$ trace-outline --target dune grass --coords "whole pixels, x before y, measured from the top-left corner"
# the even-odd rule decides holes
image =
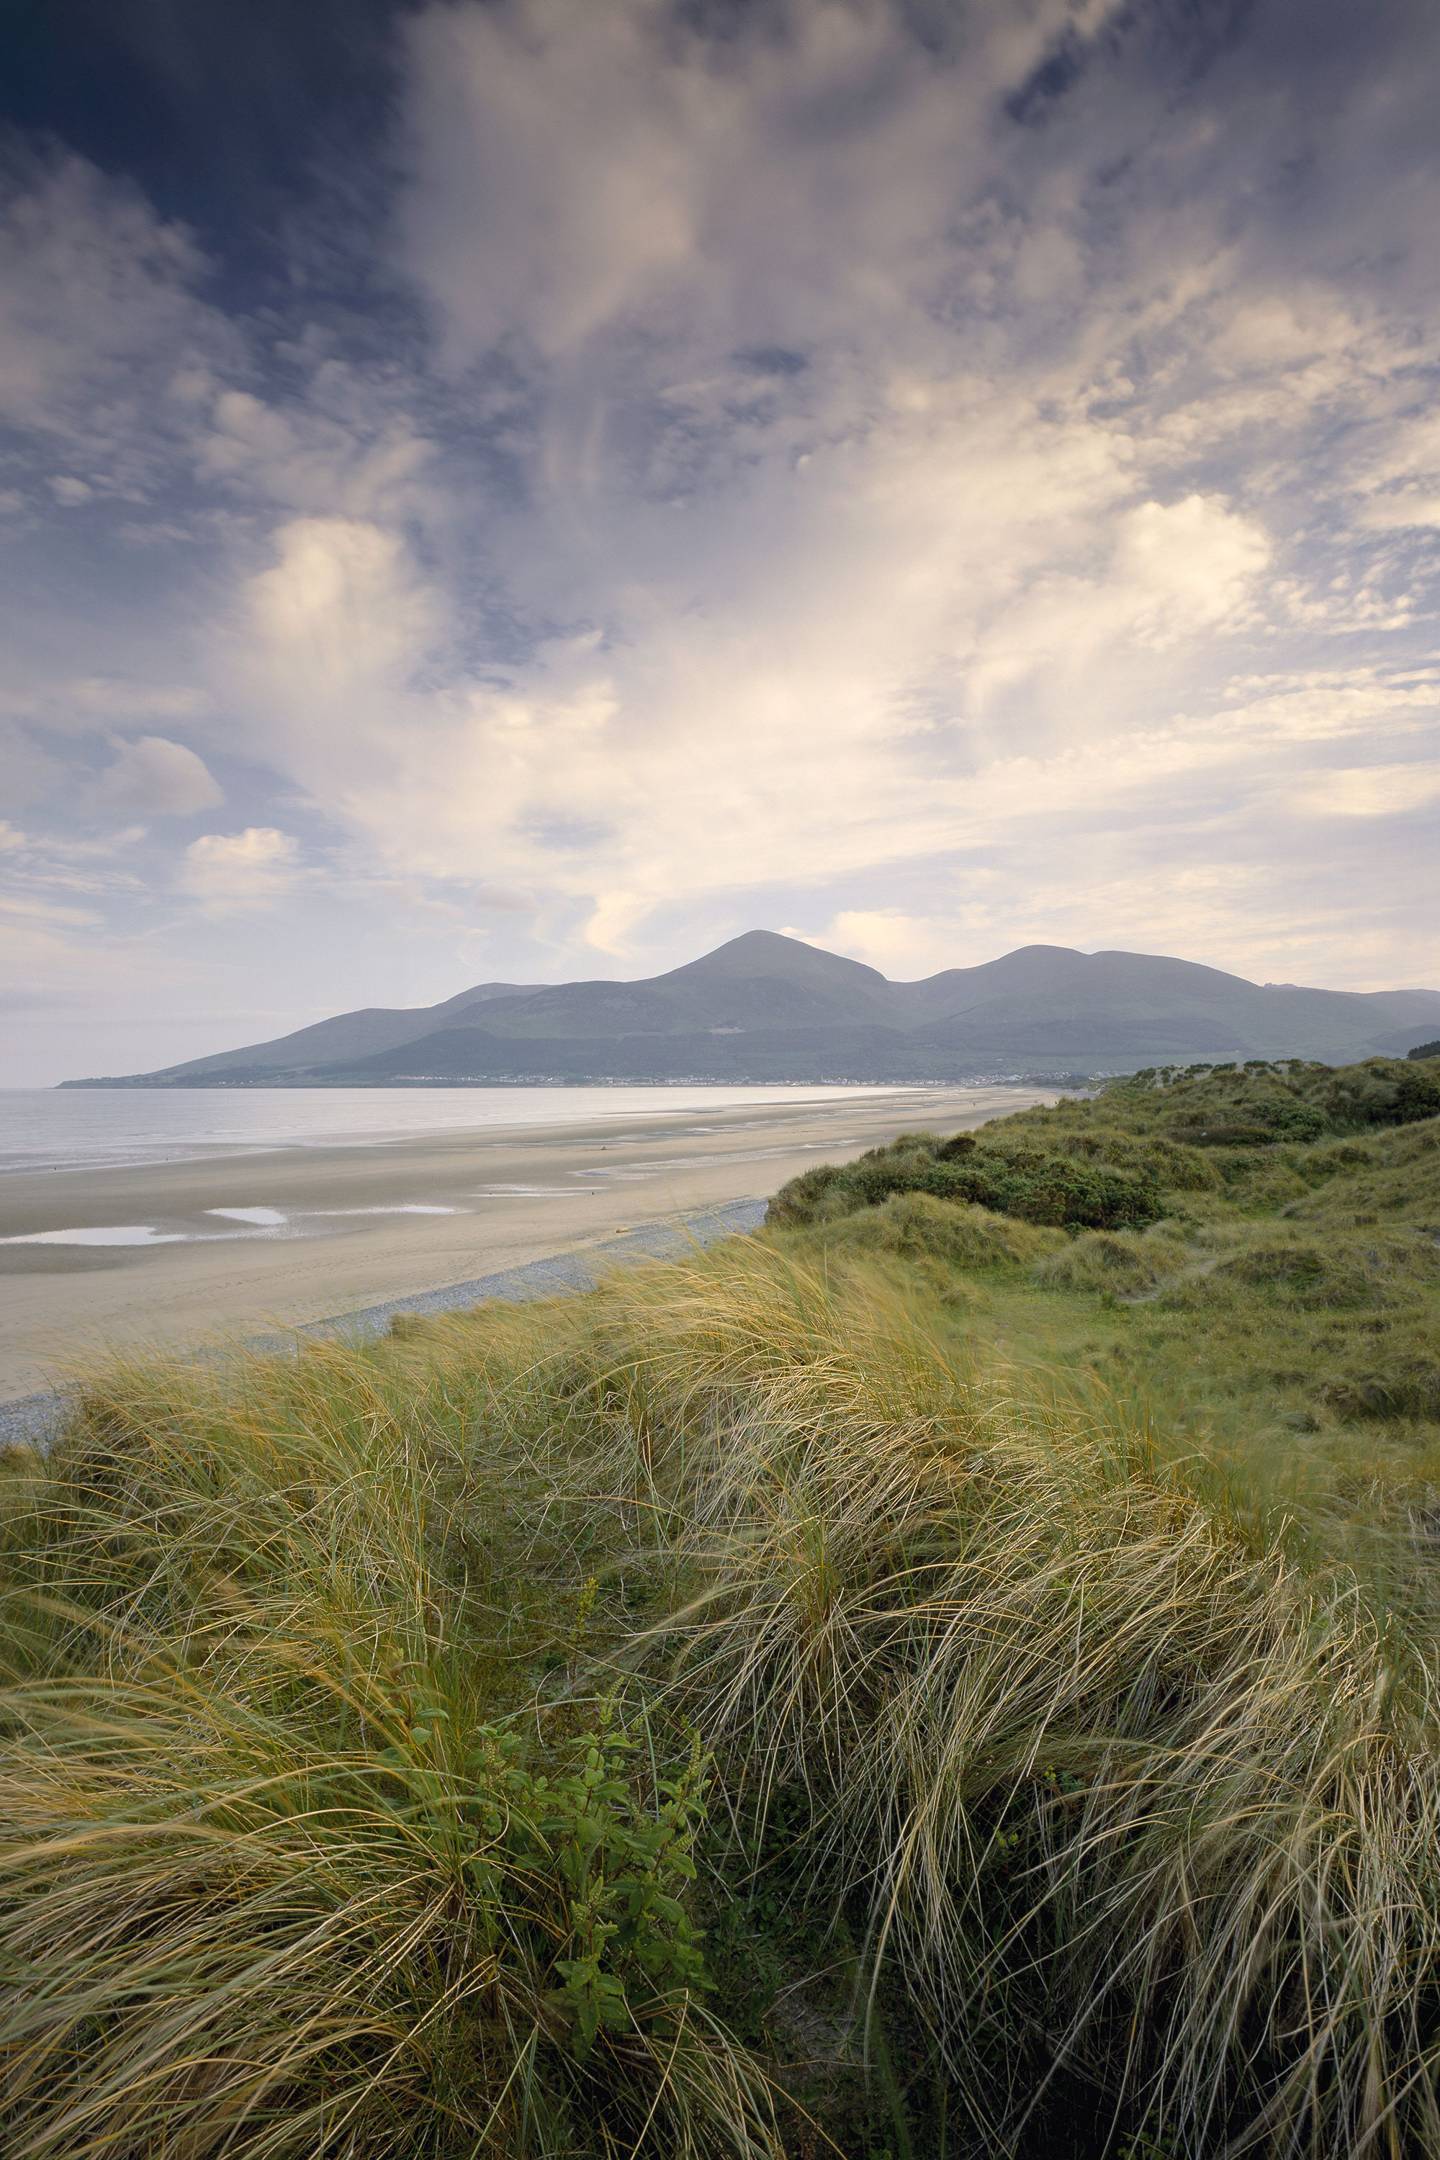
[[[1094,1227],[1074,1216],[1022,1265],[979,1257],[981,1236],[1035,1235],[1023,1193],[1016,1213],[993,1213],[931,1197],[927,1176],[945,1164],[944,1141],[910,1138],[840,1171],[813,1170],[778,1195],[771,1219],[800,1246],[853,1254],[896,1250],[895,1210],[905,1210],[907,1256],[942,1282],[978,1353],[1009,1360],[1036,1386],[1055,1386],[1153,1429],[1170,1454],[1201,1457],[1233,1507],[1304,1518],[1310,1534],[1385,1577],[1385,1595],[1440,1629],[1432,1546],[1440,1460],[1440,1088],[1424,1064],[1379,1060],[1345,1070],[1297,1064],[1150,1074],[985,1127],[968,1156],[1109,1165],[1145,1182],[1156,1195],[1153,1222]]]
[[[763,2153],[772,2149],[765,2081],[715,2027],[697,1980],[698,1951],[683,1900],[706,1769],[693,1748],[670,1761],[658,1754],[645,1706],[572,1684],[591,1607],[595,1525],[566,1520],[561,1464],[476,1446],[491,1396],[481,1365],[395,1346],[375,1356],[326,1346],[226,1367],[117,1371],[90,1392],[50,1462],[12,1465],[7,1495],[3,1943],[5,2151],[17,2154]]]
[[[680,1266],[627,1272],[587,1297],[412,1326],[381,1344],[100,1376],[49,1459],[15,1457],[1,1482],[6,1647],[0,1715],[0,2113],[6,2152],[39,2160],[293,2156],[881,2155],[1405,2155],[1439,2150],[1440,1762],[1424,1641],[1333,1555],[1296,1544],[1136,1420],[1008,1364],[913,1264],[935,1195],[885,1203],[879,1253],[846,1236],[738,1240]],[[1004,1218],[967,1224],[975,1300],[1081,1300],[1028,1280],[1081,1245]]]

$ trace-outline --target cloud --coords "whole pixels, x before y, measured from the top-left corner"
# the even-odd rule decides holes
[[[148,735],[118,746],[118,756],[101,777],[98,794],[107,805],[162,816],[186,816],[216,806],[223,798],[221,789],[201,759],[188,747],[162,737]]]
[[[277,530],[272,564],[252,578],[247,589],[247,635],[257,640],[260,651],[294,673],[296,703],[315,698],[327,709],[365,683],[397,680],[424,659],[428,639],[436,627],[436,608],[399,534],[368,521],[335,517],[294,519]]]
[[[293,520],[276,534],[274,561],[248,582],[230,653],[226,696],[246,695],[254,727],[292,778],[344,812],[388,858],[458,877],[483,860],[506,879],[540,878],[583,897],[627,893],[632,904],[701,880],[764,877],[768,848],[788,845],[797,871],[911,847],[905,813],[918,781],[905,747],[913,739],[922,766],[948,751],[940,701],[965,695],[964,671],[1023,568],[1092,551],[1094,521],[1131,488],[1124,454],[1104,428],[1048,422],[1028,400],[960,396],[952,386],[942,398],[906,398],[862,439],[817,452],[803,471],[761,469],[715,508],[715,527],[678,551],[669,509],[624,510],[626,556],[618,581],[573,585],[604,616],[606,632],[545,640],[507,682],[467,684],[453,673],[451,607],[400,535],[367,520]],[[588,830],[592,844],[563,861],[545,835]],[[981,515],[956,522],[957,488]],[[555,585],[572,578],[562,534]],[[734,820],[748,821],[750,846],[738,847]]]
[[[578,11],[564,0],[512,0],[506,7],[425,7],[407,23],[409,188],[398,228],[404,271],[422,282],[442,325],[448,363],[461,367],[504,338],[519,336],[552,361],[623,325],[715,356],[736,344],[791,346],[837,335],[882,349],[898,318],[947,294],[954,268],[941,239],[949,218],[986,184],[999,96],[1026,76],[1079,20],[1089,36],[1122,10],[1111,0],[1078,11],[1065,0],[1041,0],[1026,9],[975,9],[933,39],[916,38],[889,0],[797,4],[756,16],[722,43],[662,0],[625,0]],[[1058,230],[1032,248],[1027,274],[1065,299],[1074,276],[1074,245]]]
[[[151,952],[201,938],[237,953],[236,1009],[274,1004],[273,971],[299,982],[300,952],[358,951],[353,910],[369,905],[360,998],[445,990],[485,911],[486,967],[528,978],[589,968],[597,950],[644,969],[753,921],[795,921],[895,972],[924,972],[1026,940],[1157,943],[1294,970],[1432,973],[1421,934],[1437,871],[1427,767],[1440,682],[1424,660],[1440,597],[1433,542],[1440,247],[1428,74],[1440,16],[1407,0],[1356,11],[1318,0],[1320,30],[1302,40],[1284,11],[802,0],[730,11],[657,0],[435,0],[398,22],[392,137],[349,147],[364,184],[300,201],[255,307],[251,227],[209,216],[202,244],[118,177],[57,151],[22,167],[0,222],[0,396],[28,516],[7,567],[5,745],[12,814],[86,846],[97,808],[205,812],[222,750],[235,830],[196,841],[178,875],[160,839],[137,842],[105,904]],[[108,876],[102,859],[51,854],[48,876]],[[293,929],[285,952],[246,912],[263,904]],[[92,768],[118,736],[124,746],[97,797]],[[123,511],[77,517],[81,489]]]
[[[416,482],[435,450],[404,416],[380,411],[335,417],[311,403],[289,409],[265,403],[248,391],[212,386],[208,421],[196,435],[196,464],[200,474],[289,509],[369,517],[381,512],[402,518],[416,503]],[[338,370],[330,369],[326,379],[333,388]]]
[[[173,722],[195,720],[206,713],[209,701],[203,691],[192,684],[167,684],[120,676],[76,676],[59,671],[43,684],[0,691],[0,714],[40,723],[47,731],[90,732],[108,722],[159,719]]]
[[[1255,580],[1269,563],[1273,549],[1268,535],[1256,519],[1236,514],[1224,501],[1195,493],[1169,505],[1149,500],[1126,514],[1120,524],[1113,570],[1121,591],[1134,599],[1134,630],[1149,642],[1165,643],[1233,620],[1247,603]]]
[[[87,928],[99,924],[103,918],[93,910],[21,894],[0,894],[0,912],[16,918],[48,924]]]
[[[586,946],[620,957],[628,956],[631,949],[631,936],[636,927],[643,922],[653,905],[653,894],[645,892],[634,893],[622,890],[600,892],[583,927],[582,934]]]
[[[973,918],[967,922],[965,910],[957,909],[943,919],[914,915],[892,908],[839,910],[818,933],[792,932],[827,950],[836,950],[867,963],[893,979],[914,979],[955,965],[975,927]]]
[[[1308,779],[1299,795],[1299,807],[1318,817],[1379,818],[1418,813],[1440,800],[1440,761],[1329,769]]]
[[[186,849],[178,882],[181,890],[198,901],[209,913],[222,914],[268,907],[292,888],[299,873],[298,845],[294,837],[278,829],[251,827],[232,835],[207,834],[192,841]]]
[[[73,469],[49,482],[57,504],[66,508],[87,500],[98,478],[130,490],[143,488],[171,457],[182,416],[173,411],[165,385],[186,358],[235,358],[239,348],[235,332],[195,290],[207,266],[191,235],[178,223],[160,218],[134,188],[107,176],[82,158],[64,152],[18,160],[0,180],[0,419],[37,437],[37,454],[63,443]]]

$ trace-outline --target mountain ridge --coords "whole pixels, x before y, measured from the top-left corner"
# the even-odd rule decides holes
[[[63,1086],[436,1085],[634,1079],[950,1080],[986,1076],[1018,1066],[1031,1073],[1122,1070],[1138,1064],[1293,1055],[1333,1062],[1400,1053],[1440,1025],[1440,990],[1349,992],[1257,983],[1205,964],[1108,948],[1089,954],[1064,946],[1029,945],[988,961],[907,982],[891,980],[869,965],[775,932],[756,929],[657,976],[631,981],[597,978],[561,984],[482,983],[428,1008],[368,1007],[326,1018],[279,1038],[145,1073],[66,1081]]]

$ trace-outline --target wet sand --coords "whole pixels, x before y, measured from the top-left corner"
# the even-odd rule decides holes
[[[905,1129],[970,1127],[1053,1095],[1021,1088],[950,1088],[868,1094],[838,1102],[781,1104],[538,1130],[456,1132],[379,1144],[276,1149],[113,1169],[19,1171],[0,1176],[0,1240],[84,1230],[149,1230],[158,1241],[144,1244],[0,1243],[0,1402],[63,1383],[117,1347],[197,1348],[421,1296],[551,1256],[583,1252],[626,1234],[740,1200],[764,1198],[796,1172],[818,1161],[845,1160]],[[265,1211],[280,1222],[243,1220],[214,1210]]]

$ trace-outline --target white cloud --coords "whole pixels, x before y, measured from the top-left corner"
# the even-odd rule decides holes
[[[668,508],[623,511],[628,549],[613,573],[570,588],[606,625],[607,635],[550,640],[507,686],[466,685],[445,663],[452,627],[448,605],[399,536],[369,521],[295,519],[278,533],[274,563],[250,581],[227,662],[268,752],[294,780],[356,824],[385,859],[448,876],[485,874],[556,887],[603,907],[594,934],[607,942],[664,894],[769,877],[778,852],[801,877],[914,848],[917,788],[951,741],[944,710],[965,699],[991,624],[1027,568],[1091,553],[1094,523],[1131,488],[1124,448],[1103,427],[1049,422],[1023,397],[1004,401],[953,385],[919,399],[910,392],[860,439],[817,452],[803,472],[761,470],[713,507],[713,522],[680,551]],[[929,837],[939,845],[950,806],[942,785],[929,806]],[[1154,602],[1154,579],[1111,625],[1114,635]],[[578,853],[557,848],[547,835],[581,826],[590,837]],[[552,572],[557,596],[573,572],[564,533]]]
[[[287,509],[367,518],[379,513],[402,517],[415,503],[415,483],[434,451],[405,418],[380,412],[366,418],[366,425],[337,419],[311,406],[287,409],[267,405],[248,391],[220,388],[195,447],[199,473],[252,493]]]
[[[160,816],[190,815],[217,805],[223,798],[220,787],[201,759],[186,746],[162,737],[148,735],[117,746],[118,755],[102,776],[99,788],[101,799],[107,804]]]
[[[627,955],[631,934],[649,912],[653,904],[653,895],[645,892],[635,893],[618,890],[599,893],[592,911],[584,925],[582,934],[587,945],[601,951],[619,956]]]
[[[1235,738],[1255,742],[1266,740],[1300,746],[1360,737],[1401,742],[1409,736],[1435,733],[1440,715],[1440,677],[1436,671],[1397,663],[1300,669],[1291,674],[1238,677],[1227,685],[1216,727]]]
[[[1440,761],[1326,769],[1307,779],[1298,795],[1298,807],[1316,817],[1379,818],[1420,811],[1440,800]]]
[[[273,564],[249,583],[247,635],[257,640],[260,653],[294,672],[296,704],[315,698],[327,710],[368,681],[380,682],[399,677],[422,660],[437,619],[434,601],[416,572],[400,535],[368,521],[336,517],[295,519],[278,530]]]
[[[18,893],[0,893],[0,912],[22,920],[69,927],[93,927],[103,919],[94,910]]]
[[[1393,418],[1381,416],[1367,430],[1355,460],[1354,483],[1361,499],[1358,514],[1362,526],[1379,532],[1440,524],[1440,417],[1428,400],[1424,411],[1406,411]]]
[[[816,934],[793,932],[826,949],[838,951],[867,963],[894,980],[915,979],[962,963],[978,923],[984,923],[983,910],[954,909],[943,918],[910,914],[893,908],[839,910]]]
[[[179,878],[179,888],[214,913],[223,914],[268,906],[292,888],[298,873],[298,845],[294,837],[278,829],[251,827],[232,835],[207,834],[196,839],[186,848]]]
[[[1136,632],[1151,642],[1168,643],[1226,623],[1244,610],[1254,582],[1270,561],[1272,544],[1256,520],[1236,513],[1224,501],[1196,493],[1168,505],[1152,500],[1139,505],[1121,519],[1115,555],[1115,578],[1123,597],[1134,596]]]

